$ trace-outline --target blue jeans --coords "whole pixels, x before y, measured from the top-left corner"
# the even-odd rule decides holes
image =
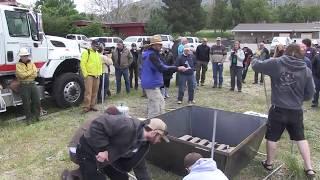
[[[185,87],[187,83],[188,93],[188,101],[193,101],[194,99],[194,74],[189,75],[179,74],[179,88],[178,97],[178,101],[182,101],[183,100],[185,88]]]
[[[121,77],[123,76],[125,81],[126,91],[128,93],[130,92],[130,88],[129,75],[129,68],[122,69],[116,68],[115,69],[116,82],[117,90],[117,94],[121,92]]]
[[[313,76],[315,87],[315,92],[312,102],[313,104],[318,105],[319,96],[320,86],[320,78],[319,78],[315,76]]]
[[[223,64],[218,65],[218,63],[214,62],[213,64],[212,62],[213,76],[214,82],[214,86],[218,86],[216,85],[222,86],[223,82]]]

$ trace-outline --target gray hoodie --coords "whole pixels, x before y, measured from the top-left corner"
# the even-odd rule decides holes
[[[311,70],[308,68],[303,60],[293,57],[284,55],[278,58],[269,59],[264,61],[260,61],[255,58],[252,62],[252,67],[254,71],[262,73],[271,76],[271,85],[272,89],[271,100],[272,105],[283,108],[289,109],[302,110],[303,101],[309,100],[313,97],[314,91],[314,85]]]

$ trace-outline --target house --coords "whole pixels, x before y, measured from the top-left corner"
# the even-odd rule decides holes
[[[103,28],[107,29],[108,28],[112,29],[115,33],[125,37],[127,36],[140,35],[144,35],[145,31],[145,23],[120,23],[114,24],[102,23]],[[75,25],[79,27],[81,27],[89,25],[93,21],[80,20],[79,21],[75,21],[74,24]]]
[[[232,31],[235,36],[235,40],[239,40],[240,42],[247,43],[257,43],[263,41],[267,43],[272,41],[273,37],[281,36],[285,37],[289,37],[293,39],[302,39],[306,38],[313,39],[319,39],[320,35],[320,23],[262,23],[260,24],[238,24]]]

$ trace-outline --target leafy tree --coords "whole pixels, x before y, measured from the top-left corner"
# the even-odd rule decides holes
[[[303,11],[300,9],[302,9],[297,3],[291,2],[289,3],[278,7],[277,12],[278,21],[284,23],[295,23],[304,22]]]
[[[257,23],[262,22],[269,21],[270,17],[270,12],[269,10],[270,8],[267,1],[263,0],[243,0],[243,1],[240,7],[241,13],[243,16],[244,21],[247,23]]]
[[[146,24],[145,31],[146,29],[146,34],[150,35],[159,34],[170,34],[171,32],[171,27],[168,23],[164,18],[163,16],[163,12],[160,10],[154,10],[151,14],[151,16],[147,23]]]
[[[76,28],[75,33],[82,34],[86,35],[88,37],[103,36],[107,36],[111,34],[111,31],[106,30],[105,32],[101,24],[102,23],[96,22],[95,22],[88,25],[89,26],[81,27],[80,28],[78,27]]]
[[[172,25],[172,31],[176,33],[179,33],[190,32],[193,34],[198,31],[204,28],[206,23],[205,12],[201,6],[201,0],[188,0],[187,4],[185,0],[162,0],[162,2],[166,4],[163,8],[164,12],[164,17],[168,23]]]
[[[228,3],[227,0],[216,0],[216,2],[212,9],[212,11],[210,21],[210,27],[216,29],[214,30],[219,29],[221,32],[226,30],[226,29],[231,27],[232,23],[232,11],[231,7],[228,7]]]
[[[75,20],[80,20],[87,19],[85,14],[79,14],[73,1],[74,0],[40,0],[36,2],[36,7],[39,7],[41,4],[41,8],[43,16],[43,24],[45,33],[47,34],[59,36],[64,36],[69,33],[75,33],[73,32],[77,29],[76,28],[72,28],[73,25],[72,25]]]

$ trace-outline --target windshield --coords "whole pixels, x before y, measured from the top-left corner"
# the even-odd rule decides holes
[[[129,37],[125,39],[124,42],[137,42],[137,38],[135,37]]]
[[[189,43],[193,43],[193,38],[187,38],[187,39]]]
[[[166,36],[161,36],[162,41],[168,41],[168,37]]]

